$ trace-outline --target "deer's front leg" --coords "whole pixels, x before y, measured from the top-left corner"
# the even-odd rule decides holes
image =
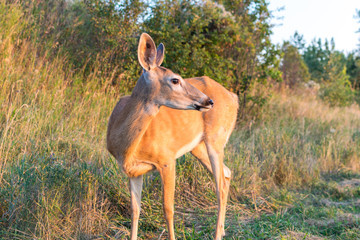
[[[164,214],[168,229],[169,233],[169,238],[170,240],[174,240],[175,238],[174,227],[173,219],[174,213],[174,202],[175,182],[175,161],[172,162],[163,166],[159,169],[162,180],[163,185],[163,202]]]
[[[137,177],[131,177],[130,180],[130,184],[131,204],[131,240],[135,240],[137,239],[138,225],[139,218],[141,206],[141,196],[143,181],[143,175],[141,175]]]

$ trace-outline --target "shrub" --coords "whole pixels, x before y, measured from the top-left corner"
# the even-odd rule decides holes
[[[293,88],[300,83],[307,82],[309,81],[310,77],[310,76],[307,65],[305,63],[297,48],[289,43],[290,42],[284,42],[283,47],[282,45],[283,58],[281,66],[281,69],[283,73],[283,79],[285,83],[286,84],[290,87]]]
[[[341,60],[342,54],[335,52],[330,56],[330,59],[327,65],[325,80],[323,86],[320,90],[319,95],[321,99],[328,103],[332,106],[348,106],[354,102],[354,92],[349,81],[349,77],[346,73],[346,68]]]

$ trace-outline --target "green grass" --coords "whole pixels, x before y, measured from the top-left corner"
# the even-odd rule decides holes
[[[252,214],[244,214],[244,211],[235,211],[230,207],[226,227],[227,235],[225,239],[358,239],[360,236],[359,226],[360,228],[360,198],[358,194],[360,186],[354,186],[347,189],[342,193],[351,193],[345,200],[336,193],[331,194],[333,186],[339,186],[342,182],[340,177],[330,184],[323,179],[306,190],[297,191],[284,189],[274,195],[274,199],[278,201],[283,201],[283,206],[276,210],[264,212],[252,212]],[[204,225],[201,229],[198,225],[198,221],[194,222],[192,226],[196,226],[200,229],[192,228],[190,224],[187,229],[179,231],[179,236],[184,236],[184,239],[211,239],[213,230],[207,226],[215,223],[216,219],[214,215],[212,217],[199,211],[197,219]],[[349,178],[359,180],[359,176],[355,176],[358,178]]]
[[[1,31],[0,54],[0,239],[125,239],[129,237],[130,219],[130,201],[127,179],[105,148],[105,137],[108,118],[119,97],[128,92],[123,85],[112,85],[110,79],[95,71],[85,79],[83,74],[71,72],[63,56],[50,59],[37,55],[40,46],[25,40],[19,42],[18,35],[27,24],[23,22],[19,24],[22,14],[15,6],[10,10],[0,1],[0,26],[5,26],[14,31]],[[313,93],[305,91],[293,92],[272,90],[272,97],[257,117],[245,122],[240,121],[226,148],[225,163],[233,171],[226,222],[227,239],[360,239],[359,222],[360,189],[356,179],[360,179],[360,110],[358,106],[332,108],[317,99]],[[193,157],[186,155],[178,159],[177,169],[175,209],[175,226],[178,239],[212,239],[215,230],[216,216],[216,197],[213,179]],[[158,173],[152,173],[145,176],[139,234],[141,239],[167,239],[161,203],[161,181]]]
[[[248,239],[291,238],[292,234],[297,239],[311,239],[317,237],[321,237],[327,239],[356,239],[360,237],[358,229],[360,225],[359,210],[360,210],[358,190],[359,192],[359,186],[348,190],[356,193],[346,199],[348,201],[344,201],[336,194],[330,194],[327,188],[331,188],[323,179],[320,183],[316,183],[309,189],[305,191],[291,191],[286,194],[294,195],[293,198],[296,199],[290,206],[282,208],[274,213],[261,215],[255,218],[249,223],[239,224],[239,231],[236,235],[235,239]],[[328,197],[336,199],[331,202]]]

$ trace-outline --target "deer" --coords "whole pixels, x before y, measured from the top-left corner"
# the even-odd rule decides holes
[[[231,176],[231,170],[223,164],[224,148],[235,126],[238,108],[238,96],[227,90],[220,84],[206,76],[184,79],[179,75],[166,68],[161,66],[164,59],[165,46],[161,43],[157,48],[152,38],[146,33],[142,33],[140,37],[137,52],[139,62],[143,70],[141,75],[132,91],[131,95],[121,97],[114,109],[109,119],[107,133],[107,148],[129,179],[131,214],[131,227],[130,240],[137,240],[138,227],[141,205],[141,196],[143,184],[143,175],[154,170],[159,172],[162,183],[162,198],[164,215],[170,240],[175,240],[174,223],[174,203],[176,167],[176,159],[189,152],[214,176],[216,189],[218,215],[214,240],[220,240],[225,234],[225,220],[226,208]]]

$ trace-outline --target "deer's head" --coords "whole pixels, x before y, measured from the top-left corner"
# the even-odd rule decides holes
[[[140,41],[138,47],[138,59],[140,64],[143,68],[143,73],[134,89],[133,94],[140,96],[146,101],[150,101],[159,106],[165,106],[176,109],[189,110],[207,111],[212,108],[213,102],[209,97],[187,82],[179,75],[166,68],[160,66],[163,61],[165,48],[162,42],[157,48],[151,37],[147,34],[143,33],[140,38]]]

